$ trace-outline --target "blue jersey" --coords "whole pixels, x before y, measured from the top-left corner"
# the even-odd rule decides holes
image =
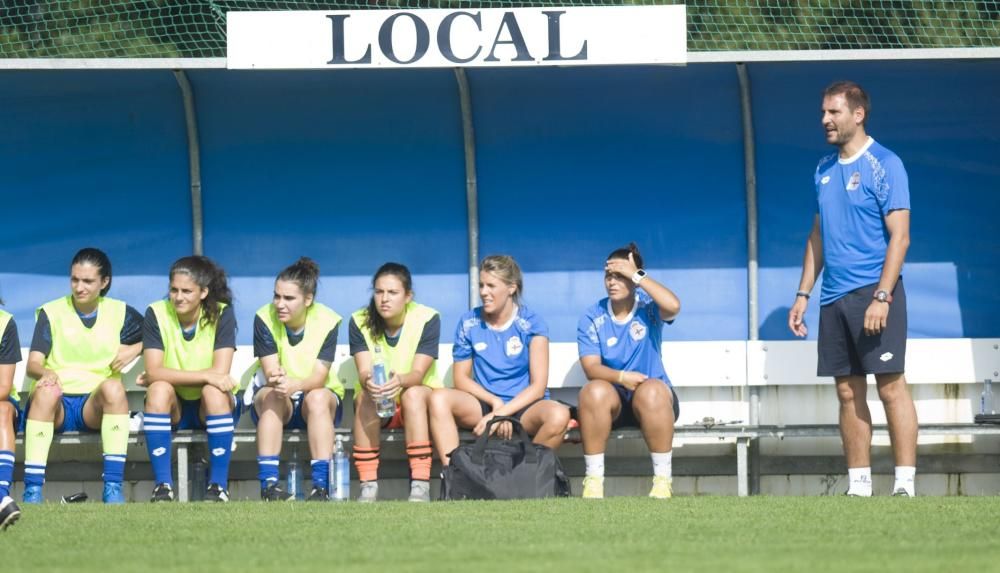
[[[644,291],[637,291],[635,304],[630,314],[622,320],[615,319],[610,307],[609,299],[605,298],[589,308],[579,321],[577,329],[577,343],[580,356],[600,356],[602,365],[617,370],[634,371],[642,373],[648,377],[669,383],[662,361],[661,348],[663,322],[658,305]]]
[[[515,308],[514,315],[508,324],[496,329],[488,326],[482,319],[482,307],[464,313],[458,324],[453,349],[453,358],[455,362],[473,359],[473,376],[478,384],[507,403],[530,385],[529,360],[530,341],[536,336],[548,337],[548,328],[542,318],[524,306]],[[549,398],[547,389],[544,397]]]
[[[839,159],[836,153],[823,158],[817,167],[815,181],[822,236],[824,271],[820,304],[825,306],[852,291],[879,282],[889,239],[885,218],[893,210],[910,209],[908,178],[901,160],[893,153],[870,138],[867,143],[853,158]]]

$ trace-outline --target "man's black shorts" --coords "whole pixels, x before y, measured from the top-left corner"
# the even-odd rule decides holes
[[[893,300],[890,304],[886,328],[876,335],[870,337],[864,333],[864,318],[867,309],[872,302],[877,283],[857,289],[831,303],[821,307],[818,340],[818,376],[847,376],[904,372],[907,328],[906,297],[901,277],[892,293]]]

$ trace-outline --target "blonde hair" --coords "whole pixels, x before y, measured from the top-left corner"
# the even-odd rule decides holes
[[[497,277],[506,284],[515,286],[516,289],[511,298],[515,304],[520,304],[523,291],[523,278],[521,270],[515,260],[510,255],[491,255],[483,259],[479,268],[480,272],[489,272]]]

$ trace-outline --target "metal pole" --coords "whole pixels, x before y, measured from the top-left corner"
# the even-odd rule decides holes
[[[464,151],[466,175],[466,188],[468,227],[468,249],[469,309],[474,308],[478,300],[478,266],[479,254],[478,195],[475,155],[475,138],[471,102],[470,90],[466,74],[463,68],[454,68],[459,90],[464,140]]]
[[[200,149],[195,105],[192,87],[184,70],[174,70],[174,74],[182,93],[185,113],[188,146],[192,217],[192,252],[196,255],[203,255],[203,225],[202,190],[200,172]]]
[[[746,199],[747,218],[748,280],[748,340],[753,341],[759,340],[759,293],[758,270],[759,266],[757,188],[755,162],[755,141],[753,123],[750,80],[745,62],[736,65],[739,82],[742,124],[743,129]],[[749,462],[751,467],[750,486],[751,493],[759,493],[759,445],[756,440],[751,443]],[[748,376],[749,410],[749,423],[755,426],[759,424],[759,415],[760,407],[758,387],[750,385]]]

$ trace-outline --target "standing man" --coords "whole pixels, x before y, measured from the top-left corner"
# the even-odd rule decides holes
[[[870,112],[870,98],[857,83],[845,81],[832,84],[823,93],[822,120],[827,142],[837,147],[839,152],[821,159],[815,173],[818,212],[805,249],[801,281],[789,317],[789,327],[796,336],[803,337],[808,333],[803,320],[811,291],[821,270],[825,270],[821,292],[818,343],[818,376],[834,376],[840,405],[839,422],[849,474],[848,496],[872,496],[870,457],[872,422],[866,399],[866,374],[875,375],[880,399],[884,405],[896,465],[893,495],[914,497],[917,432],[917,415],[904,378],[907,325],[905,299],[901,270],[909,244],[910,206],[907,174],[899,157],[869,137],[864,128]]]

